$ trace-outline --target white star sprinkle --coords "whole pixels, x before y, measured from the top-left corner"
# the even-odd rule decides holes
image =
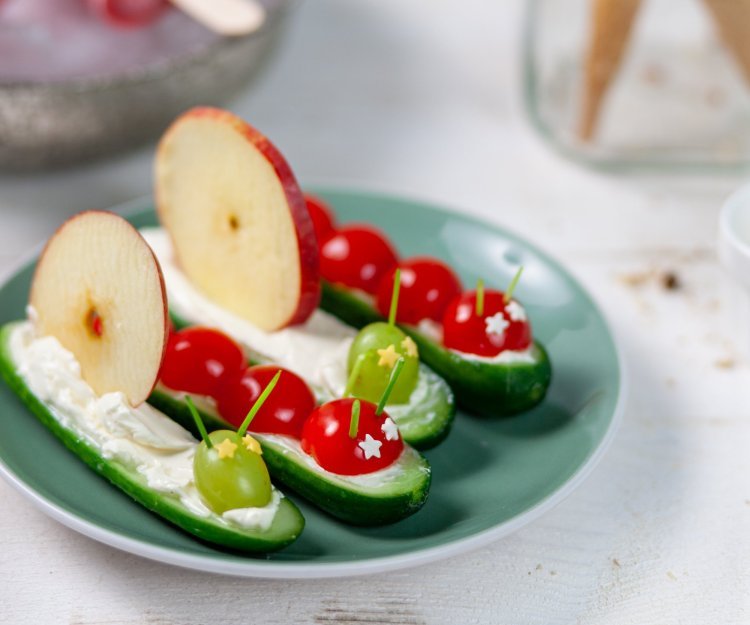
[[[499,337],[503,337],[507,328],[509,327],[510,323],[505,318],[502,312],[499,312],[485,319],[485,321],[487,334],[493,334]]]
[[[390,417],[386,418],[381,427],[381,431],[384,433],[386,440],[390,441],[393,440],[397,440],[399,436],[399,431],[397,426]]]
[[[366,434],[365,440],[358,443],[358,446],[364,451],[365,459],[367,460],[373,457],[381,458],[380,449],[382,442],[375,439],[369,434]]]
[[[517,322],[525,322],[527,318],[526,312],[522,305],[513,300],[506,305],[506,310],[511,320]]]

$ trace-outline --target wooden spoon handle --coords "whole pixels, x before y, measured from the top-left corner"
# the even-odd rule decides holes
[[[176,6],[194,19],[213,31],[225,36],[239,36],[248,34],[260,28],[266,19],[266,12],[263,6],[256,0],[169,0]]]

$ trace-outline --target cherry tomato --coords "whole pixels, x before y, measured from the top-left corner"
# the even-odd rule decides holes
[[[135,27],[144,26],[156,20],[170,4],[167,0],[88,0],[88,6],[96,15],[111,24],[120,27]]]
[[[497,291],[486,290],[484,294],[484,308],[482,316],[476,314],[476,291],[466,292],[452,301],[446,310],[443,321],[443,342],[445,347],[467,353],[490,357],[506,350],[524,350],[531,345],[531,328],[524,309],[517,301],[512,300],[507,306],[504,301],[504,293]]]
[[[440,322],[449,303],[461,293],[462,288],[459,279],[447,265],[436,259],[424,257],[410,259],[399,263],[398,267],[401,271],[401,280],[396,320],[400,322],[416,325],[423,319],[429,319]],[[377,295],[377,306],[382,315],[387,317],[389,313],[393,289],[393,283],[396,266],[381,280]]]
[[[305,193],[305,198],[307,206],[313,225],[319,246],[321,246],[326,239],[335,232],[336,226],[332,210],[329,205],[319,198]]]
[[[250,424],[249,431],[279,434],[300,438],[304,422],[316,406],[315,397],[307,385],[299,376],[288,370],[283,370],[274,392],[266,400]],[[237,376],[227,378],[219,391],[217,399],[217,408],[222,417],[237,428],[241,425],[249,411],[264,389],[279,370],[278,366],[253,366],[247,368]]]
[[[316,408],[304,423],[301,444],[304,451],[312,456],[321,467],[331,472],[343,475],[356,475],[370,473],[384,468],[390,465],[400,457],[404,446],[401,438],[386,411],[379,415],[375,415],[376,405],[360,399],[359,427],[355,438],[350,438],[349,431],[353,404],[355,400],[351,398],[345,398],[332,401]]]
[[[367,226],[352,225],[341,228],[326,240],[321,247],[321,276],[330,282],[342,284],[347,287],[360,289],[375,296],[382,277],[397,263],[397,256],[386,236],[377,229]]]
[[[196,326],[183,329],[170,334],[160,376],[162,383],[172,389],[186,392],[215,397],[225,377],[237,375],[246,365],[246,360],[242,350],[234,341],[219,331],[209,328]]]

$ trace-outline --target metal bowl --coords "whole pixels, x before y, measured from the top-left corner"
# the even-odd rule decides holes
[[[219,39],[195,53],[140,67],[117,75],[69,80],[62,82],[17,82],[0,84],[0,168],[9,171],[28,171],[74,164],[113,154],[158,136],[175,117],[189,107],[200,104],[221,104],[241,90],[262,67],[280,38],[292,4],[290,0],[270,0],[265,3],[268,11],[266,21],[261,29],[245,37]]]

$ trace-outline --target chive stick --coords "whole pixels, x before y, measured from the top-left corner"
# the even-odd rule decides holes
[[[510,283],[505,293],[504,298],[504,303],[507,305],[511,300],[515,289],[520,279],[521,275],[523,271],[523,266],[519,266],[519,268]]]
[[[353,402],[350,420],[349,432],[349,436],[352,440],[357,437],[359,423],[360,409],[360,400],[357,399]]]
[[[360,374],[363,365],[367,355],[363,353],[358,356],[347,381],[344,393],[344,397],[353,396],[353,389]]]
[[[280,369],[266,387],[251,408],[238,430],[238,434],[240,438],[244,436],[251,422],[277,384],[282,372]]]
[[[484,312],[484,283],[481,278],[477,280],[476,293],[475,308],[476,316],[479,317],[483,316]]]
[[[213,444],[210,438],[203,422],[198,411],[189,395],[185,395],[185,401],[204,442],[209,449],[213,447]]]
[[[391,326],[395,325],[400,290],[401,276],[401,271],[399,267],[394,274],[394,278],[393,287],[388,320],[388,324]]]
[[[402,356],[396,363],[390,375],[388,383],[378,404],[375,414],[379,416],[384,410],[388,399],[399,377],[405,363],[405,360]]]

